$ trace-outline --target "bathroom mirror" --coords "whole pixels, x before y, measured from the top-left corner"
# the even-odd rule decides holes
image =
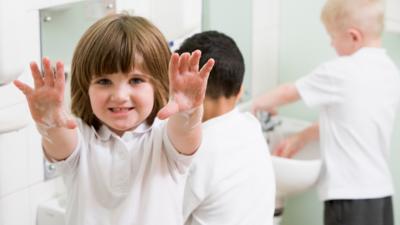
[[[157,0],[138,0],[134,1],[112,0],[84,0],[68,4],[47,8],[40,10],[41,42],[41,56],[47,56],[54,60],[62,60],[68,69],[71,63],[73,52],[76,45],[83,33],[89,26],[102,17],[108,14],[116,12],[125,12],[131,14],[145,17],[155,24],[163,33],[171,45],[175,44],[193,33],[201,31],[202,15],[202,0],[190,0],[190,2],[183,0],[171,0],[167,1]]]
[[[59,60],[63,62],[67,81],[67,86],[65,90],[65,104],[70,106],[70,90],[69,83],[70,79],[69,75],[74,49],[83,33],[96,21],[102,17],[110,13],[115,12],[114,4],[112,4],[107,1],[101,1],[85,0],[74,2],[69,4],[65,4],[39,10],[40,22],[40,44],[41,58],[45,57],[49,57],[53,64]]]
[[[77,43],[87,28],[97,20],[108,13],[114,12],[114,8],[112,5],[108,5],[103,1],[87,1],[79,1],[74,3],[48,8],[39,10],[40,18],[40,36],[41,56],[43,57],[48,56],[52,61],[59,60],[64,62],[66,70],[67,72],[71,64],[73,52]]]
[[[132,15],[137,15],[145,17],[151,21],[162,31],[170,45],[172,50],[178,46],[185,38],[193,34],[201,31],[202,15],[202,0],[192,0],[189,2],[185,0],[171,0],[167,1],[159,0],[140,0],[134,1],[112,0],[82,0],[67,4],[46,8],[40,10],[40,35],[41,57],[49,57],[53,63],[57,60],[64,62],[67,79],[67,86],[65,95],[67,104],[69,104],[69,82],[68,75],[74,50],[80,38],[89,26],[102,17],[108,14],[116,12],[126,12]]]

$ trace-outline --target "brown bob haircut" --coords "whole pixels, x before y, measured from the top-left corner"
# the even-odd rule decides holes
[[[99,20],[90,27],[81,38],[75,50],[72,61],[71,74],[71,94],[72,102],[71,107],[72,113],[97,130],[102,124],[100,120],[93,114],[88,93],[89,86],[93,78],[103,75],[111,74],[120,72],[125,73],[130,73],[137,65],[142,70],[150,75],[150,79],[155,91],[154,96],[154,105],[151,113],[146,122],[150,125],[153,123],[158,111],[166,104],[168,93],[168,66],[171,53],[166,40],[162,33],[151,23],[144,18],[136,16],[131,16],[123,14],[115,14],[105,17]]]

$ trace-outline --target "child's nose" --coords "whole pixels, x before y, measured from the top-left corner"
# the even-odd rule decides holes
[[[113,91],[111,95],[111,100],[118,101],[125,101],[129,99],[129,88],[128,88],[123,85],[116,87]]]

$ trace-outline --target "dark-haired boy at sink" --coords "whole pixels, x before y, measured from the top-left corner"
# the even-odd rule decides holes
[[[200,66],[212,57],[216,62],[210,75],[208,82],[204,104],[203,127],[203,143],[189,173],[184,198],[184,217],[186,225],[198,225],[202,224],[213,225],[229,224],[242,225],[256,224],[261,225],[272,225],[273,221],[275,194],[275,183],[269,151],[258,120],[252,114],[240,112],[235,106],[241,95],[244,72],[244,63],[242,55],[233,39],[222,33],[214,31],[207,31],[195,35],[187,39],[177,51],[178,53],[191,52],[197,49],[201,50],[202,54],[200,61]]]

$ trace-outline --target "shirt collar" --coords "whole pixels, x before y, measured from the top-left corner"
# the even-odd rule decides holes
[[[386,49],[378,47],[363,47],[359,49],[356,53],[361,54],[359,53],[368,52],[382,53],[386,53]]]
[[[151,130],[152,127],[157,123],[159,123],[159,120],[156,118],[151,126],[150,126],[145,122],[141,123],[136,129],[130,131],[126,131],[123,135],[122,138],[124,138],[126,136],[132,136],[136,134],[142,134],[147,132]],[[119,137],[105,125],[102,125],[97,132],[93,126],[92,129],[94,132],[97,138],[98,138],[103,141],[107,141],[112,137],[110,136]]]
[[[220,122],[221,121],[225,121],[227,117],[229,117],[236,114],[240,112],[238,108],[236,107],[232,109],[232,110],[221,115],[210,119],[204,122],[203,123],[203,127],[207,127]]]

